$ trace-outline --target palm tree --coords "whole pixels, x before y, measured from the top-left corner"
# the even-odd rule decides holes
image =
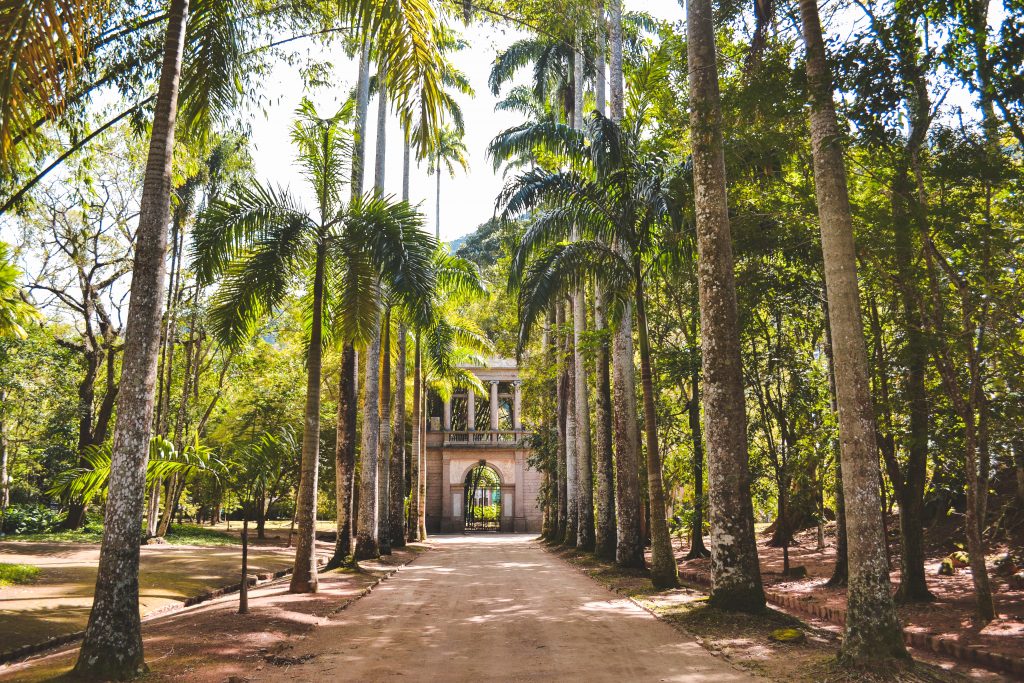
[[[841,658],[854,664],[877,666],[879,660],[907,658],[891,595],[882,514],[874,408],[870,393],[867,354],[861,317],[856,267],[857,260],[840,131],[834,106],[831,74],[827,59],[816,0],[800,0],[800,10],[806,50],[806,69],[810,93],[813,165],[821,231],[841,449],[843,498],[846,510],[848,571],[848,602]]]
[[[39,320],[41,316],[38,310],[24,299],[18,281],[22,274],[20,269],[14,264],[10,254],[10,248],[6,243],[0,242],[0,338],[14,337],[23,339],[28,336],[23,326]]]
[[[464,170],[468,170],[467,150],[463,141],[461,133],[456,129],[445,127],[439,131],[436,139],[428,154],[428,172],[436,174],[436,213],[435,238],[440,242],[441,206],[441,168],[445,168],[451,178],[455,177],[456,168],[460,167]]]
[[[297,518],[299,525],[295,567],[291,583],[292,592],[314,592],[317,588],[315,556],[315,521],[319,447],[319,428],[322,348],[335,331],[344,339],[360,341],[373,336],[379,307],[377,279],[383,278],[414,310],[434,286],[428,263],[434,241],[420,232],[421,216],[405,202],[393,202],[375,193],[346,204],[343,199],[352,140],[340,125],[349,113],[348,107],[327,119],[319,118],[311,103],[303,101],[291,136],[299,151],[299,162],[317,198],[316,213],[306,211],[285,191],[259,186],[235,188],[229,197],[212,203],[197,225],[194,248],[194,265],[200,282],[207,283],[219,276],[222,283],[213,300],[214,333],[228,345],[237,345],[252,336],[261,320],[282,304],[295,277],[305,283],[303,300],[308,316],[307,386]],[[339,331],[323,324],[334,317],[342,320]]]
[[[170,210],[171,176],[181,70],[190,0],[171,0],[168,12],[168,23],[141,201],[122,363],[122,375],[117,404],[108,499],[94,599],[75,671],[79,676],[109,679],[122,679],[134,676],[145,666],[138,603],[138,524],[142,516],[146,484],[145,476],[154,406],[154,389],[158,361],[165,276],[165,257]]]
[[[183,111],[182,122],[189,128],[209,125],[218,106],[235,101],[235,71],[220,60],[208,63],[196,59],[189,77],[182,82],[183,55],[190,16],[190,0],[170,0],[147,164],[144,177],[122,368],[125,379],[120,386],[112,457],[113,473],[94,601],[75,672],[86,677],[123,678],[135,675],[144,665],[138,602],[138,553],[135,524],[141,516],[145,491],[144,473],[154,401],[153,390],[158,359],[171,186],[171,169],[180,91],[195,107]],[[104,3],[93,0],[18,0],[3,7],[4,31],[0,39],[2,75],[0,88],[0,161],[7,163],[11,139],[32,126],[41,101],[59,110],[89,49],[87,28]],[[341,19],[369,35],[377,35],[381,53],[387,56],[390,89],[398,94],[398,108],[404,120],[422,120],[416,143],[424,151],[433,135],[441,97],[439,62],[433,36],[437,18],[430,0],[344,0],[335,6]],[[237,33],[221,33],[222,22],[212,21],[198,34],[215,38],[199,56],[224,55],[224,48],[240,53]],[[195,0],[196,7],[209,10],[208,17],[222,16],[237,4],[212,0]]]
[[[457,366],[470,362],[478,363],[494,349],[483,333],[473,323],[460,316],[459,309],[468,301],[485,295],[487,290],[476,266],[468,260],[448,254],[446,250],[440,249],[434,255],[433,264],[437,285],[430,319],[414,326],[413,427],[412,467],[411,471],[412,495],[410,500],[408,533],[410,540],[425,540],[425,454],[424,445],[426,388],[430,386],[444,395],[449,395],[453,385],[463,385],[482,392],[483,388],[474,375]]]
[[[669,191],[664,159],[641,153],[639,143],[645,118],[641,110],[621,126],[595,111],[584,132],[559,124],[542,124],[505,131],[491,143],[491,152],[498,156],[539,145],[558,150],[580,170],[549,171],[540,168],[520,174],[503,191],[499,199],[505,219],[536,212],[512,262],[511,286],[520,290],[520,345],[525,344],[534,321],[565,292],[571,291],[591,276],[601,279],[606,291],[632,303],[636,311],[645,419],[644,424],[651,517],[652,579],[657,587],[678,585],[677,571],[666,520],[661,459],[656,428],[652,362],[647,325],[643,259],[654,250],[660,229],[667,225],[677,210]],[[610,244],[621,244],[621,249],[610,248]],[[575,234],[579,239],[566,243]]]
[[[707,448],[712,565],[712,602],[721,608],[745,611],[761,611],[765,603],[755,542],[746,433],[746,419],[741,366],[731,236],[728,212],[719,87],[711,0],[687,0],[688,41],[687,46],[691,100],[691,140],[698,255],[698,278],[704,393],[705,436]]]

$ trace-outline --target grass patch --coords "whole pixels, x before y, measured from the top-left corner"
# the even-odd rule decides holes
[[[9,536],[4,540],[13,541],[63,543],[100,543],[102,539],[102,525],[98,523],[91,523],[80,529],[74,530],[58,530],[43,532],[14,535]]]
[[[236,535],[217,529],[191,524],[183,524],[179,525],[172,525],[165,539],[170,545],[220,546],[233,545],[240,545],[240,538]],[[255,539],[255,530],[253,527],[250,531],[250,539]]]
[[[190,524],[172,525],[165,539],[170,545],[223,546],[241,544],[237,535],[217,529]],[[91,523],[78,530],[64,530],[7,536],[5,540],[31,542],[68,543],[86,543],[97,544],[102,541],[103,527],[98,523]],[[255,538],[255,530],[252,529],[250,538]]]
[[[0,588],[16,584],[23,584],[33,581],[38,575],[41,570],[33,565],[5,563],[0,563]]]

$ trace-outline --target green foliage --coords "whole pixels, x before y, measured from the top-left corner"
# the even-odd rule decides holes
[[[4,509],[0,515],[0,529],[3,533],[16,535],[37,533],[51,531],[64,521],[65,513],[41,504],[30,504],[14,504]]]

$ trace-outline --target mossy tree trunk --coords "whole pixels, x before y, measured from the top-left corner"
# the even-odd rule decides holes
[[[145,493],[145,479],[153,414],[161,325],[161,306],[165,284],[165,263],[172,183],[172,167],[179,84],[189,10],[189,0],[171,0],[151,136],[143,184],[122,365],[122,378],[118,397],[103,539],[101,547],[93,603],[74,674],[93,679],[121,680],[134,677],[145,667],[139,610],[139,540]]]
[[[833,352],[848,540],[849,574],[846,621],[840,656],[842,661],[861,666],[874,666],[907,656],[896,617],[890,590],[880,499],[880,480],[876,434],[856,271],[856,254],[844,162],[839,142],[841,136],[833,103],[832,86],[816,0],[800,0],[800,10],[806,50],[806,65],[811,101],[811,135],[816,194],[818,205]]]
[[[691,0],[687,3],[688,41],[687,45],[691,112],[691,131],[698,256],[697,276],[699,293],[703,375],[703,395],[708,466],[709,516],[711,527],[712,582],[711,603],[727,610],[761,611],[765,604],[755,539],[746,435],[746,415],[742,378],[733,257],[727,199],[721,109],[711,0]]]

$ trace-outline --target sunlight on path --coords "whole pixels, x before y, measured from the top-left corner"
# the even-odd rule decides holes
[[[530,535],[495,535],[431,537],[435,549],[419,559],[287,652],[289,658],[313,657],[301,665],[266,668],[256,680],[376,680],[515,681],[538,680],[730,682],[754,679],[707,652],[693,639],[664,624],[633,603],[610,592],[541,549]]]

